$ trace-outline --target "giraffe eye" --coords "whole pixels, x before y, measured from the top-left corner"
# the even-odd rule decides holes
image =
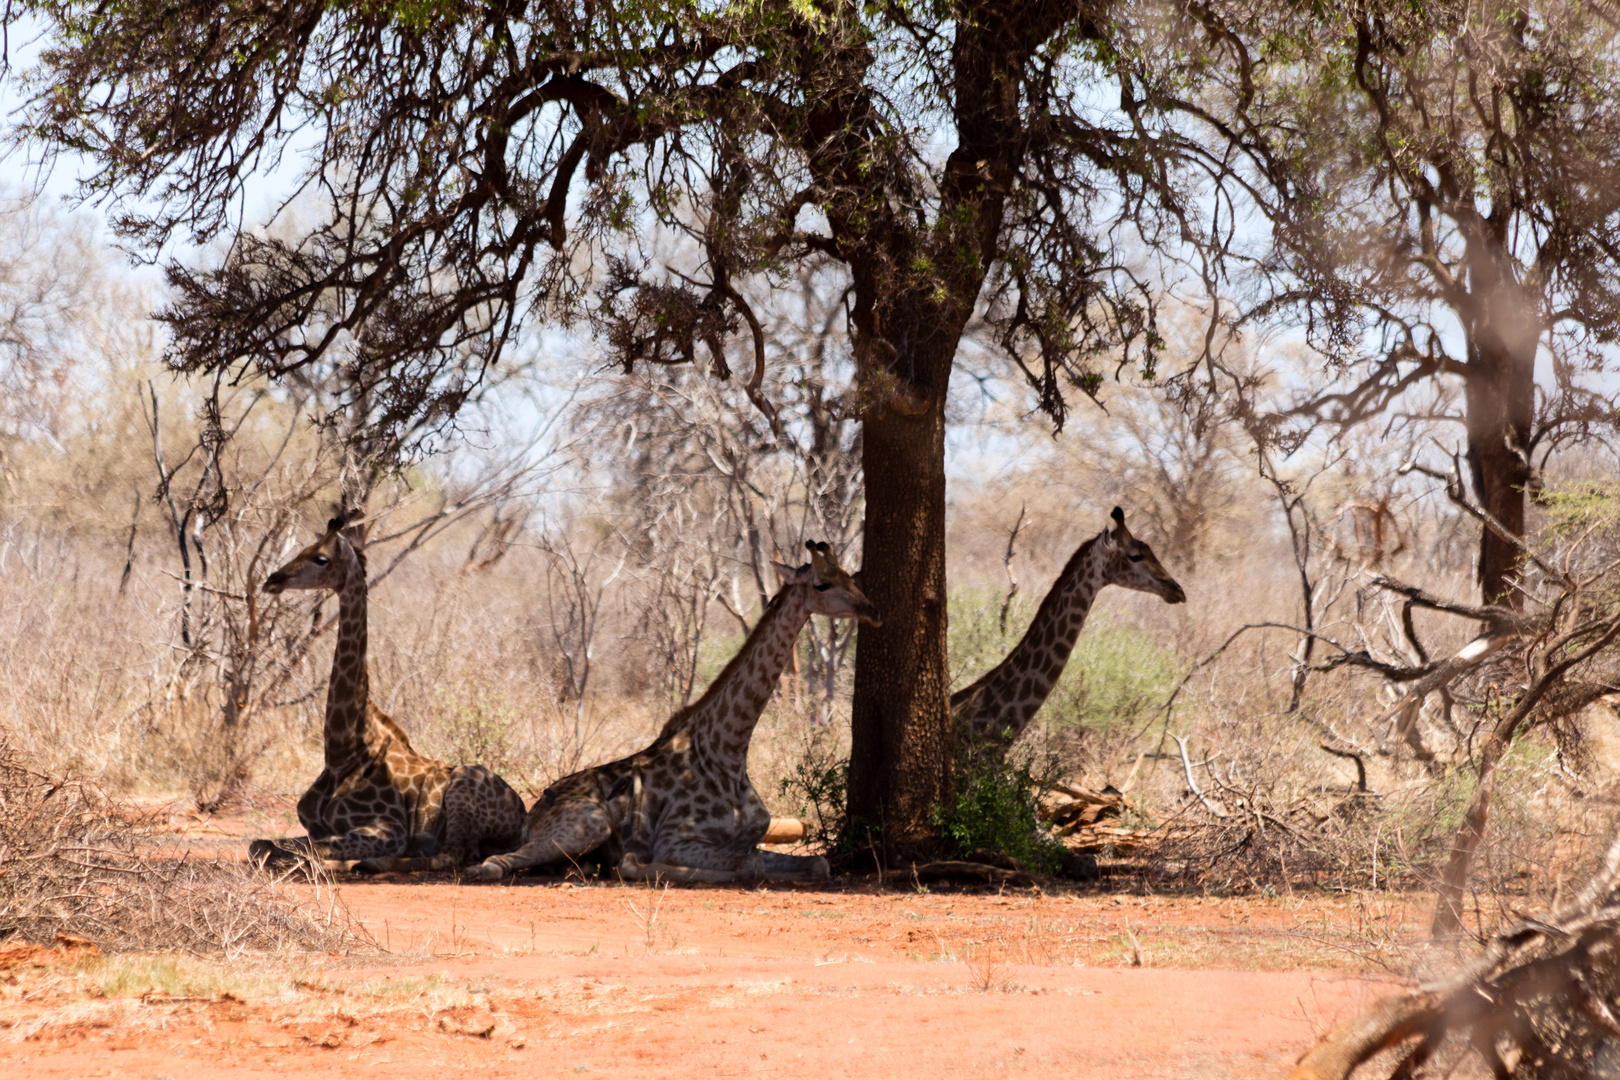
[[[820,592],[824,592],[832,588],[831,583],[819,583],[813,586],[816,591]]]
[[[327,565],[329,563],[329,559],[324,556],[317,555],[312,558],[312,560],[316,565],[323,566]]]
[[[1144,555],[1140,553],[1133,553],[1127,556],[1130,562],[1139,562],[1144,559]]]

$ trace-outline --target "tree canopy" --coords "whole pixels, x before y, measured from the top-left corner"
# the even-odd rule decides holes
[[[313,0],[225,7],[189,2],[27,3],[49,25],[50,42],[32,73],[26,132],[51,148],[80,152],[93,163],[80,194],[105,202],[127,243],[167,265],[171,364],[180,371],[285,378],[313,368],[340,369],[374,447],[409,453],[411,439],[446,428],[528,326],[589,320],[619,363],[703,363],[726,379],[735,335],[755,406],[773,415],[761,375],[774,356],[750,296],[812,259],[840,267],[856,381],[840,412],[860,417],[867,509],[863,559],[867,590],[885,621],[860,633],[850,813],[901,844],[930,833],[929,815],[950,785],[944,593],[944,402],[959,340],[971,317],[982,315],[1055,424],[1065,417],[1064,385],[1089,393],[1119,364],[1155,365],[1152,275],[1143,268],[1159,231],[1180,226],[1161,146],[1119,75],[1111,5],[993,0],[939,3],[433,2],[341,4]],[[290,235],[245,226],[243,208],[252,176],[295,167],[305,225]],[[224,258],[180,259],[177,244],[224,244]]]
[[[745,290],[816,254],[847,266],[854,282],[849,305],[872,395],[903,409],[930,385],[907,361],[906,310],[937,307],[960,325],[989,277],[988,307],[1009,354],[1039,389],[1041,408],[1062,421],[1061,375],[1092,389],[1098,360],[1135,347],[1149,365],[1154,345],[1148,285],[1116,247],[1121,221],[1140,221],[1143,194],[1163,178],[1142,168],[1145,143],[1097,98],[1109,75],[1107,12],[1062,4],[906,4],[462,3],[217,5],[122,2],[29,4],[52,27],[52,40],[34,71],[25,131],[53,149],[77,151],[94,163],[79,194],[109,203],[124,238],[155,258],[178,242],[230,245],[225,259],[168,260],[172,364],[189,372],[254,368],[276,378],[318,364],[352,367],[381,428],[409,427],[423,413],[448,421],[526,323],[596,317],[619,360],[670,363],[705,358],[724,377],[726,339],[745,327],[759,362],[765,346]],[[242,227],[247,184],[292,159],[312,222],[291,237]],[[692,243],[685,266],[661,265],[647,238],[657,227]]]
[[[1206,354],[1208,379],[1262,438],[1288,449],[1314,424],[1458,422],[1465,430],[1467,471],[1479,510],[1496,524],[1483,527],[1479,571],[1485,598],[1514,601],[1527,499],[1540,464],[1558,448],[1616,426],[1616,399],[1594,375],[1613,368],[1620,312],[1620,29],[1605,5],[1528,2],[1404,4],[1372,0],[1327,7],[1266,0],[1195,0],[1175,5],[1158,34],[1136,42],[1144,96],[1179,119],[1209,181],[1213,264],[1227,277],[1211,286],[1236,302],[1226,313],[1231,326],[1298,326],[1328,373],[1282,408],[1261,416],[1250,374]],[[1265,242],[1244,243],[1258,222]]]

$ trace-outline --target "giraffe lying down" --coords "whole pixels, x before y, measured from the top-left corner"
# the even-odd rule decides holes
[[[450,765],[415,753],[404,731],[370,699],[367,666],[367,586],[362,529],[349,527],[341,516],[330,521],[324,535],[267,579],[264,590],[275,595],[286,590],[332,590],[339,595],[339,620],[324,718],[324,770],[298,803],[297,813],[307,837],[253,840],[248,853],[256,863],[309,860],[340,867],[356,859],[358,871],[452,870],[495,852],[512,850],[521,841],[524,807],[520,796],[500,777],[482,765]]]
[[[812,613],[880,625],[879,615],[848,574],[839,568],[825,543],[811,543],[811,562],[796,569],[777,565],[783,584],[737,654],[698,701],[670,717],[654,744],[634,755],[566,776],[547,789],[528,813],[523,845],[516,851],[494,856],[465,871],[470,880],[495,880],[525,868],[577,859],[601,848],[626,879],[702,882],[826,880],[829,873],[826,859],[759,851],[757,845],[769,826],[769,814],[747,776],[747,754],[753,730],[788,661],[800,630]]]

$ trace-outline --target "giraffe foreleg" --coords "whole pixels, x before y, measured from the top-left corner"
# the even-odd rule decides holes
[[[465,870],[464,879],[474,881],[495,881],[524,869],[568,859],[578,859],[608,841],[612,835],[612,823],[606,806],[598,800],[574,799],[545,806],[540,814],[530,819],[525,842],[515,851],[493,856]]]
[[[249,847],[249,859],[263,866],[290,861],[314,862],[327,869],[348,870],[356,860],[384,858],[404,852],[406,838],[402,830],[393,822],[381,822],[359,827],[343,835],[316,840],[306,836],[271,840],[262,839],[253,841]]]
[[[760,865],[760,877],[772,881],[809,881],[816,882],[827,881],[830,877],[830,867],[827,860],[820,856],[801,856],[762,850],[757,850],[754,854]]]
[[[248,853],[250,862],[263,869],[278,870],[317,867],[331,871],[348,871],[353,864],[349,861],[324,858],[313,847],[308,837],[287,837],[271,839],[256,839],[250,843]]]
[[[626,852],[617,868],[620,877],[628,881],[643,881],[683,883],[732,883],[743,879],[737,871],[698,868],[661,862],[642,863],[635,852]]]

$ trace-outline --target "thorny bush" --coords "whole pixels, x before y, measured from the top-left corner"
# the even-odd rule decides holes
[[[248,950],[333,949],[356,939],[345,910],[333,895],[318,886],[294,886],[256,872],[246,863],[196,860],[182,853],[164,853],[153,820],[109,797],[90,780],[53,777],[37,770],[0,735],[0,936],[47,942],[62,933],[87,938],[105,950],[134,951],[180,950],[203,955],[235,955]]]

